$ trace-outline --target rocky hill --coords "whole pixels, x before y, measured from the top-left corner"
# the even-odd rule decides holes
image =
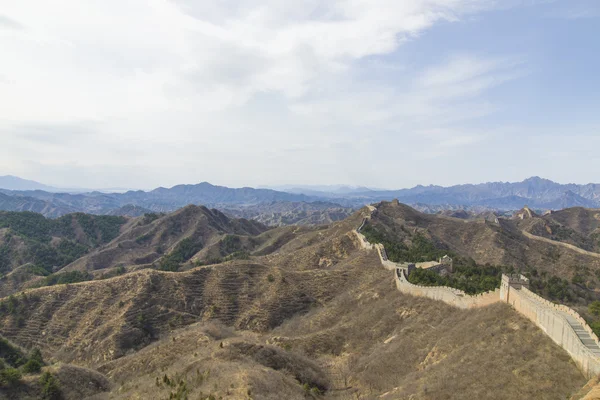
[[[113,398],[178,398],[287,399],[326,398],[339,399],[518,398],[563,399],[580,389],[586,382],[567,354],[532,324],[503,303],[469,313],[428,299],[410,297],[395,290],[391,273],[382,268],[375,253],[362,250],[352,230],[362,222],[365,209],[339,222],[317,227],[282,227],[269,229],[253,221],[233,220],[214,210],[193,206],[170,215],[137,218],[124,225],[119,236],[66,268],[102,268],[118,260],[128,260],[128,252],[143,254],[164,240],[165,258],[186,238],[203,247],[191,257],[201,260],[205,248],[225,254],[242,246],[248,255],[209,265],[196,266],[184,257],[177,260],[178,272],[158,270],[160,263],[128,265],[122,273],[106,279],[28,289],[21,294],[0,299],[0,334],[27,352],[39,347],[48,365],[42,369],[60,378],[60,385],[67,393],[74,383],[55,369],[66,363],[94,370],[109,382],[98,390]],[[383,204],[376,224],[400,223],[396,230],[412,232],[427,224],[433,236],[442,234],[448,223],[470,226],[471,222],[439,216],[430,216],[396,204]],[[39,382],[39,374],[25,375],[23,382]],[[107,263],[92,259],[106,251],[109,255]],[[14,396],[22,394],[23,386],[10,387]],[[8,392],[3,386],[0,396]]]

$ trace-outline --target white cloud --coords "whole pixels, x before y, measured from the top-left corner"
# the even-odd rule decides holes
[[[12,138],[0,151],[3,169],[65,186],[94,186],[80,177],[88,170],[107,185],[110,179],[119,179],[118,185],[145,186],[207,180],[227,184],[283,182],[288,177],[330,183],[366,173],[355,168],[345,171],[338,165],[350,165],[357,151],[376,152],[375,138],[387,135],[391,144],[423,144],[417,132],[477,118],[496,110],[496,106],[479,98],[486,90],[521,76],[522,63],[511,58],[484,57],[463,53],[424,69],[403,65],[403,60],[378,61],[441,21],[452,22],[494,6],[496,2],[484,0],[411,0],[253,1],[245,0],[211,1],[113,0],[80,2],[64,0],[49,1],[0,2],[0,22],[20,29],[0,29],[0,47],[5,55],[0,64],[0,139]],[[469,145],[476,132],[460,138],[443,137],[441,149]],[[149,175],[113,174],[116,169],[136,164]],[[378,81],[360,80],[357,75],[383,71],[392,77]],[[78,173],[70,175],[63,165],[77,165]],[[93,127],[76,129],[83,123]]]

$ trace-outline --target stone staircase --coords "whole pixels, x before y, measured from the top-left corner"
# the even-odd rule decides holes
[[[563,311],[556,311],[565,318],[570,326],[575,332],[577,336],[586,347],[596,356],[600,357],[600,347],[592,337],[589,333],[579,321],[571,315]]]
[[[600,346],[598,342],[590,333],[583,324],[584,323],[570,313],[561,309],[560,306],[550,306],[548,300],[542,299],[538,296],[525,289],[518,290],[518,292],[526,296],[531,301],[535,302],[538,308],[549,310],[557,315],[566,321],[569,328],[571,328],[579,340],[587,350],[592,353],[593,357],[600,358]]]

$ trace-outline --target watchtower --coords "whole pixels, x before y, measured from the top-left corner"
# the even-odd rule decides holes
[[[448,272],[452,273],[453,271],[453,259],[447,255],[445,255],[439,259],[439,263],[445,266],[445,268]]]
[[[529,279],[521,274],[513,274],[507,275],[503,274],[501,280],[500,295],[500,299],[505,302],[510,303],[510,294],[511,290],[520,290],[524,287],[529,289]]]

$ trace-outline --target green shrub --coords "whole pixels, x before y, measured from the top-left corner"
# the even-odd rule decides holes
[[[3,358],[10,366],[14,367],[18,367],[24,364],[27,360],[25,356],[20,349],[13,345],[4,338],[0,338],[0,358]]]
[[[174,272],[178,270],[181,264],[187,261],[204,247],[199,241],[195,241],[191,238],[188,237],[180,241],[168,255],[162,258],[157,269]]]
[[[58,381],[52,374],[48,372],[44,372],[40,378],[39,382],[42,387],[42,394],[44,399],[52,400],[56,400],[60,398],[60,386]]]
[[[370,224],[366,224],[361,231],[361,232],[370,243],[380,243],[384,245],[389,260],[395,262],[418,262],[435,260],[446,255],[453,257],[454,255],[446,249],[439,249],[428,239],[420,233],[415,234],[412,238],[410,247],[401,242],[393,239]]]
[[[600,316],[600,301],[596,300],[589,304],[588,309],[590,313],[596,316]]]
[[[470,295],[481,293],[496,289],[500,286],[500,282],[502,271],[501,267],[485,266],[480,266],[473,264],[463,265],[459,264],[454,266],[454,272],[448,276],[443,276],[436,272],[424,269],[417,268],[411,272],[408,279],[410,283],[426,286],[449,286],[461,290]]]
[[[0,371],[0,385],[5,386],[14,386],[20,381],[22,377],[21,373],[18,369],[14,368],[6,368]]]
[[[30,359],[35,360],[42,364],[43,366],[44,362],[43,357],[39,348],[34,348],[31,353],[30,358]]]
[[[40,286],[51,286],[61,284],[65,284],[82,282],[92,280],[93,276],[87,272],[79,271],[70,271],[68,272],[58,273],[47,276],[40,284]]]
[[[28,374],[39,373],[41,370],[42,366],[43,366],[41,362],[35,359],[31,359],[25,363],[22,368],[24,373]]]
[[[596,336],[600,337],[600,321],[595,321],[593,322],[588,322],[589,325],[592,329]]]
[[[149,213],[145,213],[142,222],[142,224],[146,225],[154,221],[164,215],[165,214]]]
[[[225,256],[240,250],[242,246],[240,237],[235,235],[230,235],[228,234],[221,240],[220,245],[220,250],[221,254]]]

